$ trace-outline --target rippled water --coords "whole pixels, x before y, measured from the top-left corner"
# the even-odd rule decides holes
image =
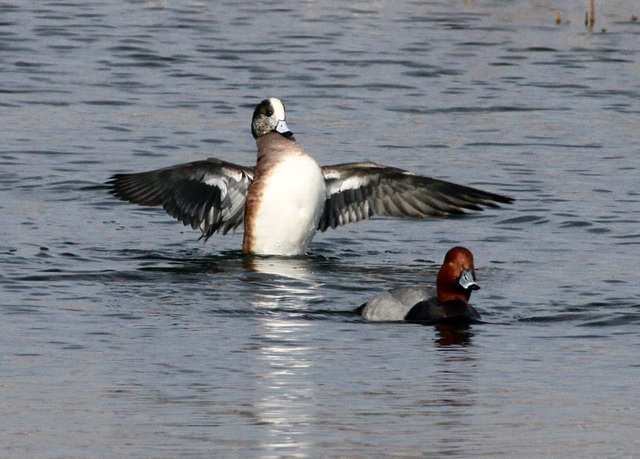
[[[0,2],[0,110],[2,114],[0,185],[3,235],[0,239],[1,455],[7,457],[398,456],[634,456],[638,450],[640,318],[639,267],[640,23],[630,19],[640,9],[634,0],[598,2],[594,30],[583,27],[587,1],[562,2],[562,24],[555,25],[556,1],[336,2],[90,1]],[[242,260],[240,234],[213,237],[207,244],[159,210],[141,208],[114,200],[101,185],[111,173],[148,170],[214,155],[243,165],[255,162],[255,146],[248,129],[254,105],[267,95],[284,99],[295,136],[321,164],[371,160],[513,196],[516,204],[466,217],[417,222],[377,219],[318,235],[305,258]],[[349,311],[378,292],[396,286],[432,281],[447,248],[460,243],[474,251],[481,289],[471,300],[487,322],[463,330],[361,321]]]

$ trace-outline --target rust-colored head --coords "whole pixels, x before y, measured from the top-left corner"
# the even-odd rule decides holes
[[[463,247],[454,247],[447,252],[442,266],[437,277],[437,286],[438,300],[441,302],[456,300],[461,300],[468,302],[472,290],[476,290],[481,287],[475,282],[475,275],[472,252]]]

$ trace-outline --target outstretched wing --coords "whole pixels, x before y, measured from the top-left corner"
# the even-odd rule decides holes
[[[463,214],[467,210],[483,211],[483,207],[499,207],[498,203],[512,203],[512,198],[412,173],[404,170],[372,163],[348,163],[322,168],[327,188],[327,198],[322,216],[318,228],[322,231],[349,223],[361,221],[374,215],[422,219],[428,216],[442,216],[448,214]]]
[[[168,214],[195,229],[200,228],[203,238],[207,239],[214,233],[220,231],[224,234],[243,223],[247,189],[253,178],[253,168],[240,166],[214,158],[208,159],[146,172],[126,174],[115,174],[107,182],[111,193],[123,200],[146,206],[162,206]]]

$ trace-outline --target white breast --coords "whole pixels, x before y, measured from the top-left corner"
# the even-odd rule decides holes
[[[318,223],[321,216],[326,198],[326,189],[323,175],[319,166],[311,157],[305,155],[288,158],[275,166],[274,170],[269,172],[255,217],[255,223],[253,253],[265,255],[299,255],[305,252],[317,230]]]

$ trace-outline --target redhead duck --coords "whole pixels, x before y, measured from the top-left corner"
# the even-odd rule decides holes
[[[294,256],[304,254],[316,232],[363,220],[375,215],[421,219],[430,216],[442,216],[448,214],[463,214],[465,210],[481,210],[485,207],[499,207],[497,203],[511,203],[512,198],[416,174],[399,169],[368,162],[343,164],[321,167],[302,148],[287,127],[284,106],[279,99],[271,98],[261,102],[253,113],[252,132],[257,144],[257,163],[255,167],[242,166],[213,158],[141,173],[114,174],[107,183],[111,193],[123,200],[146,206],[162,206],[169,215],[202,232],[201,238],[207,239],[216,232],[227,233],[244,223],[243,254]]]
[[[468,303],[472,290],[481,289],[476,282],[472,253],[464,247],[454,247],[447,252],[443,264],[438,273],[436,285],[436,296],[429,296],[434,292],[427,289],[409,288],[400,288],[382,293],[363,305],[356,311],[366,319],[374,321],[398,321],[403,320],[411,322],[428,323],[441,323],[445,322],[466,323],[479,321],[481,315]]]

